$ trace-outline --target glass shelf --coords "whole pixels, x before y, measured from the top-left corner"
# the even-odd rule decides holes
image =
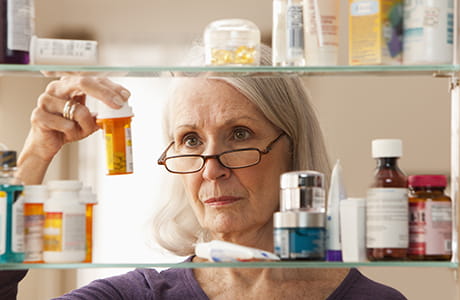
[[[412,267],[435,268],[442,268],[457,269],[460,264],[448,261],[444,262],[430,261],[417,262],[413,261],[409,262],[403,261],[379,262],[361,262],[351,263],[314,261],[316,262],[298,261],[283,261],[279,262],[251,262],[219,263],[208,262],[194,263],[190,262],[182,263],[66,263],[57,264],[47,263],[38,264],[6,263],[0,264],[0,270],[38,269],[73,269],[96,268],[211,268],[209,267],[218,268],[224,267],[227,268],[341,268],[364,267]]]
[[[85,66],[63,65],[30,65],[0,64],[0,75],[11,76],[11,75],[28,76],[40,76],[57,77],[71,73],[80,75],[93,76],[118,77],[189,77],[198,76],[199,74],[208,73],[213,76],[227,76],[268,77],[283,74],[295,74],[303,76],[336,76],[363,75],[412,76],[416,75],[425,76],[433,76],[448,77],[460,72],[460,65],[414,65],[410,66],[406,65],[388,66],[379,65],[365,66],[335,66],[313,67],[278,67],[264,66],[252,67],[246,66],[242,67],[230,66],[189,67],[185,66]]]

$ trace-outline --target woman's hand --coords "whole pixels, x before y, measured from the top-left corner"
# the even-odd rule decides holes
[[[80,140],[99,129],[96,123],[96,117],[89,110],[85,104],[86,94],[100,100],[112,108],[119,108],[129,98],[130,94],[125,88],[105,78],[101,78],[74,76],[66,76],[49,84],[44,92],[39,96],[37,106],[33,111],[31,117],[31,127],[23,149],[18,160],[18,175],[25,184],[40,184],[48,166],[52,159],[64,144]],[[67,103],[70,99],[72,102]]]

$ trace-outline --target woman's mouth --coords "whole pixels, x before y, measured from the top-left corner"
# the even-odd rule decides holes
[[[223,196],[219,197],[213,197],[206,200],[203,202],[208,206],[220,206],[229,205],[241,200],[241,198],[232,196]]]

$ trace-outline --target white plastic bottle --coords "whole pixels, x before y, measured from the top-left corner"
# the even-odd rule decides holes
[[[284,66],[287,64],[286,57],[287,37],[286,26],[287,0],[273,0],[273,16],[272,39],[272,62],[273,66]]]
[[[453,53],[454,26],[453,0],[429,0],[419,1],[409,0],[404,2],[404,16],[403,53],[403,64],[448,64],[452,63]]]
[[[48,191],[46,185],[26,185],[24,188],[24,233],[25,257],[24,262],[29,263],[43,263],[43,238],[44,216],[44,204],[48,196]]]
[[[48,182],[48,187],[50,195],[44,206],[45,215],[44,238],[44,261],[47,263],[59,263],[80,262],[84,261],[86,253],[86,236],[85,231],[86,229],[85,204],[81,203],[79,195],[82,185],[81,181],[71,180],[57,180]]]

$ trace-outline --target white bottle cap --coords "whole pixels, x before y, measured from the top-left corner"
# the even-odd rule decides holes
[[[399,139],[377,139],[372,141],[372,158],[391,157],[401,157],[402,155],[402,141]]]
[[[44,203],[48,197],[48,193],[47,186],[45,185],[25,185],[24,188],[24,195],[25,203]]]
[[[97,119],[104,119],[121,118],[132,117],[133,115],[133,111],[131,105],[130,107],[126,101],[121,108],[117,109],[112,108],[107,105],[103,103],[101,103],[98,107],[98,112]]]
[[[81,182],[77,180],[54,180],[48,182],[48,189],[53,190],[80,190],[82,187],[82,182]]]
[[[85,186],[80,190],[79,194],[80,200],[82,203],[90,204],[94,204],[98,203],[97,198],[95,193],[93,193],[91,187],[87,186]]]

